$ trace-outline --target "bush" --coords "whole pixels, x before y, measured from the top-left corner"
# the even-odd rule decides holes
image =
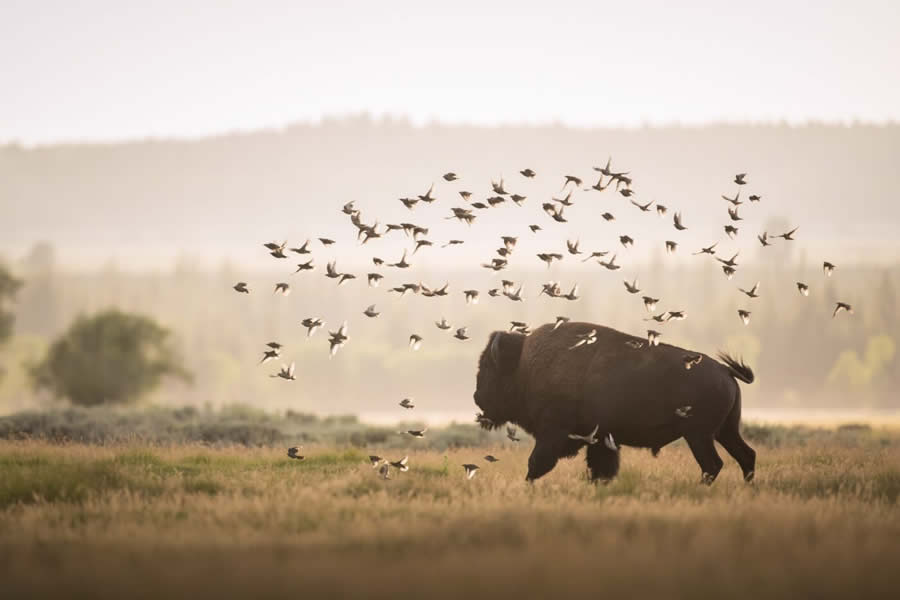
[[[91,317],[79,317],[66,333],[53,343],[43,361],[31,367],[31,375],[37,387],[47,389],[57,396],[67,398],[74,404],[82,406],[129,403],[157,387],[164,377],[174,377],[189,381],[190,375],[179,363],[178,357],[169,344],[170,332],[147,317],[110,310]]]
[[[14,277],[2,266],[0,266],[0,345],[11,336],[14,318],[13,314],[5,310],[5,303],[14,299],[17,292],[23,283]]]

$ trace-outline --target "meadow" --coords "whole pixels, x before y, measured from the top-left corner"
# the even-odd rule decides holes
[[[7,439],[0,441],[0,568],[5,597],[286,597],[290,596],[394,598],[418,594],[436,598],[483,597],[556,597],[570,594],[617,597],[715,598],[894,597],[900,581],[896,566],[900,556],[900,431],[865,427],[766,434],[767,428],[747,427],[759,454],[756,483],[746,486],[730,457],[713,487],[698,485],[699,470],[684,444],[673,444],[654,459],[647,451],[624,449],[621,476],[606,486],[587,482],[582,457],[566,461],[532,486],[523,481],[529,445],[492,440],[485,445],[435,449],[426,442],[385,449],[315,442],[304,446],[304,461],[288,459],[282,446],[131,441],[93,444]],[[368,463],[370,451],[394,460],[409,454],[410,470],[383,481]],[[465,479],[462,462],[483,467],[472,480]],[[501,460],[491,465],[481,458],[489,452]]]

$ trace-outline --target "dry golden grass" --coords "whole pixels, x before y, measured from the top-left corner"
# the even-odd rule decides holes
[[[900,584],[900,442],[893,434],[876,442],[760,448],[757,483],[745,486],[731,458],[713,487],[698,486],[699,470],[684,446],[667,447],[657,460],[644,451],[624,450],[621,476],[607,487],[587,483],[582,458],[562,461],[555,471],[532,486],[523,481],[528,448],[495,448],[410,452],[411,471],[382,482],[359,450],[307,446],[305,462],[291,461],[281,449],[128,446],[102,447],[0,442],[0,574],[5,597],[177,597],[196,596],[396,598],[415,594],[439,598],[518,596],[559,598],[565,594],[622,597],[806,598],[895,596]],[[462,462],[477,462],[483,468],[471,482],[464,479]],[[481,457],[490,451],[502,460],[490,466]]]

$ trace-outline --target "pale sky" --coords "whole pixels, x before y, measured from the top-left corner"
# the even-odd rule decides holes
[[[0,0],[0,142],[44,143],[65,141],[208,135],[239,129],[254,129],[359,112],[405,116],[417,123],[430,121],[483,124],[560,122],[574,126],[635,125],[646,123],[733,121],[900,121],[900,4],[897,0],[840,2],[602,2],[582,1],[306,2],[193,0],[173,2]]]

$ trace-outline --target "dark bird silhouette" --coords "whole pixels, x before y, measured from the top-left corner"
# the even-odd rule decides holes
[[[626,280],[624,281],[624,285],[628,293],[635,294],[641,291],[638,286],[638,282],[636,278],[634,281],[630,283]]]
[[[654,202],[655,201],[651,201],[643,205],[633,200],[629,200],[633,205],[637,207],[643,212],[649,212],[651,206]]]
[[[428,428],[427,427],[420,430],[407,430],[406,433],[413,437],[418,438],[424,438]]]
[[[280,370],[277,374],[269,376],[275,378],[281,378],[286,380],[293,381],[296,379],[295,374],[295,363],[291,361],[291,364],[286,367],[282,366]]]
[[[495,457],[494,456],[489,454],[489,455],[484,456],[484,458],[487,462],[492,463],[497,462],[500,460]]]
[[[458,191],[459,195],[461,196],[464,201],[468,202],[470,199],[472,194],[468,191]]]
[[[527,168],[520,171],[520,174],[527,178],[534,178],[536,174],[532,169],[528,168]]]
[[[574,241],[568,240],[566,241],[568,252],[572,255],[577,255],[582,253],[579,250],[579,240]]]
[[[597,258],[601,258],[607,255],[609,251],[594,251],[580,262],[586,262],[589,260]]]
[[[773,237],[780,237],[787,241],[794,241],[793,235],[797,230],[800,227],[795,227],[795,228],[785,233],[775,236]]]
[[[500,195],[507,195],[507,192],[504,187],[504,181],[502,175],[498,183],[491,180],[491,186],[494,193]]]
[[[736,259],[740,252],[736,252],[732,257],[726,260],[718,257],[715,259],[726,266],[733,267],[737,266]]]
[[[663,217],[667,212],[667,207],[663,205],[657,204],[656,209],[657,214],[659,217]]]
[[[823,272],[827,277],[831,277],[833,273],[837,266],[827,261],[823,262],[823,263]]]
[[[457,181],[458,177],[455,173],[451,172],[447,173],[443,175],[443,180],[450,182]]]
[[[297,263],[297,269],[294,274],[304,271],[309,270],[314,270],[313,259],[311,259],[305,263]]]
[[[570,191],[564,198],[560,198],[552,197],[552,201],[556,202],[564,206],[568,207],[574,204],[571,200],[572,192]]]
[[[450,246],[459,245],[464,243],[464,240],[452,239],[446,243],[442,245],[442,249]]]
[[[529,229],[533,232],[531,233],[537,233],[535,232],[540,231],[543,229],[538,225],[529,225]]]
[[[630,237],[627,235],[621,235],[619,238],[620,242],[625,248],[629,248],[633,246],[634,240]]]
[[[840,312],[843,310],[848,312],[848,314],[853,314],[853,310],[851,305],[847,303],[838,301],[836,304],[833,314],[833,319]]]
[[[412,210],[414,209],[415,205],[419,202],[419,198],[400,198],[399,200],[407,209]]]
[[[287,456],[292,459],[303,460],[305,456],[299,455],[300,447],[292,447],[287,450]]]
[[[379,286],[381,279],[383,279],[383,275],[376,273],[368,273],[367,276],[368,286],[375,288]]]
[[[399,402],[399,406],[400,406],[406,409],[413,409],[416,405],[413,403],[411,398],[405,398]]]
[[[660,338],[662,334],[654,330],[647,330],[648,347],[658,346],[659,342],[659,338]]]
[[[700,251],[693,253],[693,255],[706,254],[715,255],[715,248],[719,242],[717,242],[710,246],[701,248]]]
[[[667,253],[671,254],[675,252],[677,248],[678,244],[676,242],[667,240],[665,243],[666,251]]]
[[[643,303],[647,312],[652,313],[656,310],[657,304],[660,300],[657,298],[653,298],[649,296],[642,296]]]
[[[729,208],[728,211],[729,217],[730,217],[732,221],[740,221],[744,219],[738,215],[738,211],[737,207],[733,207],[735,208]]]
[[[467,327],[462,327],[457,329],[453,337],[459,340],[464,341],[469,339],[469,336],[467,336]]]
[[[554,260],[562,260],[564,255],[557,253],[538,253],[537,256],[538,258],[546,263],[548,268],[549,268]]]
[[[241,293],[249,294],[250,290],[246,282],[238,282],[232,287],[236,292]]]
[[[436,321],[435,323],[438,328],[442,330],[447,330],[451,329],[452,325],[447,321],[447,319],[442,317],[441,321]]]
[[[744,325],[749,325],[750,321],[751,312],[743,309],[738,309],[738,315],[740,319]]]
[[[757,238],[762,246],[764,247],[772,245],[769,241],[768,235],[767,232],[763,232],[763,233],[757,236]]]
[[[340,328],[335,332],[329,332],[330,356],[334,356],[339,349],[345,344],[348,339],[347,332],[347,324],[345,321]]]
[[[740,188],[737,192],[734,198],[730,198],[722,194],[722,198],[736,207],[744,203],[740,199]]]
[[[434,184],[432,184],[426,193],[422,195],[417,196],[420,201],[427,203],[432,203],[437,199],[433,196]]]
[[[725,275],[728,280],[731,280],[736,271],[737,270],[732,267],[727,265],[723,265],[722,268]]]
[[[761,285],[758,281],[750,290],[746,290],[740,287],[739,290],[746,295],[751,298],[755,298],[759,297],[758,290]]]
[[[761,198],[759,195],[753,194],[754,195],[750,195],[748,198],[750,202],[759,202]]]
[[[609,261],[598,261],[598,263],[604,267],[609,270],[617,270],[622,267],[615,264],[616,255],[614,254]]]
[[[290,248],[289,250],[297,254],[308,254],[311,252],[309,249],[310,240],[306,240],[302,246],[294,248]]]
[[[474,464],[467,463],[462,465],[463,469],[464,468],[467,479],[471,480],[475,475],[479,468],[478,465]]]
[[[735,176],[734,183],[738,184],[739,185],[745,185],[746,183],[745,178],[747,174],[745,173],[740,173],[736,175]]]
[[[608,212],[604,212],[601,216],[602,218],[608,222],[614,221],[615,219],[614,215]]]
[[[406,259],[408,251],[404,250],[401,258],[398,262],[394,263],[387,264],[388,267],[405,268],[403,269],[410,267],[410,263],[408,263]]]
[[[311,337],[319,327],[323,326],[324,322],[319,318],[304,318],[301,323],[303,327],[307,328],[307,337]]]
[[[809,289],[808,285],[802,282],[796,282],[796,285],[799,293],[804,296],[809,296]]]
[[[582,179],[576,176],[570,175],[565,175],[565,179],[563,187],[564,188],[570,183],[574,183],[576,187],[581,187],[583,183]]]
[[[557,207],[551,203],[543,203],[542,206],[543,210],[554,220],[558,222],[567,222],[564,216],[564,206]]]
[[[363,313],[366,317],[373,318],[378,317],[380,313],[376,309],[376,305],[372,304],[373,305],[369,305]]]
[[[589,189],[592,189],[601,192],[608,188],[612,181],[610,178],[606,185],[603,185],[603,176],[601,175],[597,182]]]
[[[688,229],[682,224],[681,219],[681,212],[676,212],[673,217],[674,227],[679,231]]]
[[[331,239],[327,238],[318,238],[321,243],[326,247],[335,244],[335,241]]]
[[[512,194],[511,193],[510,198],[517,206],[522,206],[527,197],[517,194]]]
[[[289,284],[284,282],[280,282],[275,284],[273,294],[280,293],[284,296],[289,295],[291,290]]]
[[[507,260],[503,258],[493,258],[490,263],[482,263],[482,267],[490,269],[494,271],[498,271],[502,270],[506,268],[508,264]]]
[[[634,194],[633,190],[627,187],[626,188],[622,188],[619,192],[623,197],[629,198]]]
[[[724,225],[724,229],[729,238],[733,239],[737,236],[739,229],[731,225]]]

